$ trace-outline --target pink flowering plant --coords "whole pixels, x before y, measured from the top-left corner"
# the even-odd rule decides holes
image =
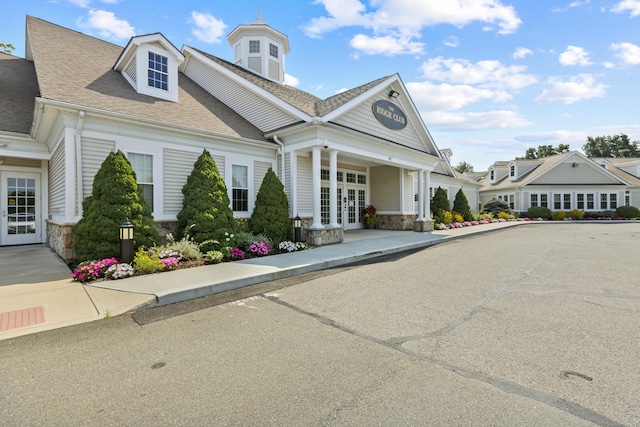
[[[73,273],[73,281],[88,282],[104,277],[110,266],[118,264],[117,259],[112,257],[97,261],[89,261],[79,264],[78,268]]]
[[[164,266],[164,269],[168,270],[172,270],[176,269],[179,263],[179,259],[176,257],[166,257],[168,258],[163,258],[159,259],[160,263]]]
[[[228,250],[231,260],[241,260],[245,258],[245,252],[241,249],[237,247],[230,247]]]
[[[263,241],[256,241],[251,244],[248,249],[248,253],[254,256],[261,256],[268,255],[270,251],[270,246],[269,242]]]

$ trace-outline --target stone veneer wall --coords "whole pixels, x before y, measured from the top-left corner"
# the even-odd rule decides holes
[[[414,230],[414,224],[416,216],[415,214],[401,215],[403,214],[378,214],[378,229],[395,230]]]
[[[66,262],[71,262],[75,259],[75,255],[73,248],[74,237],[71,229],[74,224],[63,223],[51,220],[46,220],[46,244],[51,248]]]

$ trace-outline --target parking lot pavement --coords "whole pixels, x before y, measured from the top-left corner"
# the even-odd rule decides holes
[[[3,386],[0,390],[0,418],[8,425],[303,425],[590,426],[640,425],[640,368],[636,362],[640,340],[637,322],[640,305],[640,287],[634,262],[640,254],[640,231],[636,224],[535,224],[447,242],[429,248],[358,265],[345,266],[305,275],[252,297],[172,317],[162,317],[139,324],[125,316],[4,341],[0,346],[0,358],[3,362]]]
[[[554,406],[578,413],[599,424],[614,420],[624,425],[640,425],[640,366],[637,362],[640,340],[638,317],[640,310],[640,274],[635,262],[640,256],[640,227],[636,224],[591,225],[561,224],[551,226],[540,224],[448,243],[414,254],[393,263],[379,264],[371,269],[357,269],[278,292],[277,299],[304,312],[319,316],[346,329],[410,353],[467,377],[492,384],[506,392],[529,397]]]

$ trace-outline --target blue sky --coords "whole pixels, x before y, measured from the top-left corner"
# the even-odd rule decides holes
[[[438,147],[453,149],[452,164],[467,161],[478,171],[487,169],[492,162],[523,156],[529,146],[569,144],[572,150],[580,150],[587,137],[625,133],[633,140],[640,140],[640,0],[581,0],[577,1],[487,0],[307,0],[286,1],[266,0],[202,1],[196,0],[0,0],[4,23],[0,28],[0,42],[16,45],[15,55],[24,56],[25,15],[31,15],[124,46],[132,35],[161,32],[179,48],[185,43],[230,61],[232,53],[225,36],[239,24],[251,23],[261,9],[263,21],[289,37],[291,51],[285,60],[288,83],[323,98],[385,76],[399,73]]]

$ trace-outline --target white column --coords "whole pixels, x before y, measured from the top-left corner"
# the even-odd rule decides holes
[[[76,176],[76,161],[80,161],[76,157],[76,152],[75,129],[71,128],[66,128],[64,133],[65,165],[64,175],[65,179],[65,222],[74,222],[76,219],[77,206],[76,193],[76,187],[77,183]]]
[[[337,189],[337,160],[338,150],[330,150],[330,162],[329,166],[330,182],[330,227],[339,227],[338,220],[338,210]]]
[[[312,176],[313,192],[313,220],[311,228],[323,228],[321,220],[321,147],[313,147],[312,152],[312,170],[313,178]]]
[[[429,188],[431,187],[430,180],[430,171],[425,171],[425,189],[424,187],[425,195],[425,203],[424,203],[426,215],[426,219],[431,220],[430,196],[430,194]]]
[[[425,170],[419,170],[418,173],[418,214],[417,221],[425,221],[425,208],[424,210],[425,205],[424,200],[425,202],[425,189],[424,180]]]

